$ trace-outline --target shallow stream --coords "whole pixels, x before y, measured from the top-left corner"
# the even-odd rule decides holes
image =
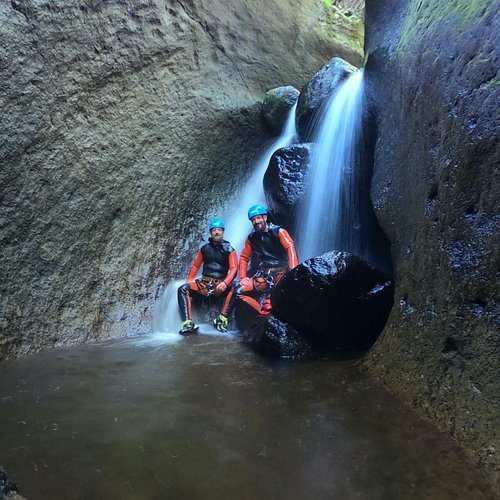
[[[359,371],[352,362],[321,361],[302,363],[270,362],[249,351],[236,337],[203,334],[184,338],[171,334],[158,334],[150,337],[53,350],[0,364],[0,463],[28,500],[89,499],[371,499],[488,499],[488,489],[457,447]]]

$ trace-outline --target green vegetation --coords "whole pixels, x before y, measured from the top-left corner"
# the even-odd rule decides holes
[[[336,55],[344,58],[356,66],[362,65],[364,45],[364,19],[351,13],[347,15],[342,9],[337,6],[333,0],[321,0],[323,7],[323,14],[317,26],[317,33],[321,40],[325,41],[325,46],[331,46],[333,43],[339,47],[339,51]]]
[[[486,89],[492,89],[497,87],[500,86],[500,78],[495,78],[490,81],[482,85],[481,88]]]
[[[416,1],[411,2],[401,31],[398,47],[400,49],[410,45],[416,34],[422,31],[428,32],[438,30],[441,23],[450,23],[458,36],[465,31],[471,23],[477,24],[478,20],[482,17],[486,16],[494,7],[493,2],[486,6],[484,0],[438,0],[431,1],[427,0],[418,2]]]

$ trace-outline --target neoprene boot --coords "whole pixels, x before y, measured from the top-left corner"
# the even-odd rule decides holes
[[[193,321],[188,319],[183,322],[182,322],[179,334],[183,335],[187,335],[193,333],[197,333],[199,328]]]
[[[228,318],[221,314],[218,317],[213,320],[214,327],[220,332],[224,333],[227,332],[228,326]]]

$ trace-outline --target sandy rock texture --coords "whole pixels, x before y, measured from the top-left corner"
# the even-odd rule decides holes
[[[334,54],[359,65],[362,59],[362,27],[358,21],[339,15],[318,0],[285,0],[244,2],[239,0],[110,0],[14,0],[0,4],[0,66],[3,74],[0,89],[0,186],[1,262],[0,359],[52,346],[148,332],[154,303],[168,279],[183,276],[194,255],[209,218],[220,213],[248,177],[254,162],[271,139],[258,112],[266,90],[286,84],[299,88]]]
[[[499,2],[392,0],[381,2],[369,0],[366,7],[366,78],[368,95],[376,117],[377,141],[371,194],[377,217],[390,241],[395,273],[395,302],[386,328],[366,362],[367,368],[408,401],[423,409],[441,428],[464,443],[498,480],[500,475],[500,351],[498,285],[499,214],[498,210],[500,153],[498,107],[500,96],[499,76],[500,18]]]

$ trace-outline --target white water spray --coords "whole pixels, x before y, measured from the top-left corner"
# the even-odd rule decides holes
[[[177,290],[184,282],[184,280],[174,280],[169,282],[162,294],[153,316],[153,331],[157,333],[162,332],[175,332],[177,337],[177,332],[179,328],[180,321],[180,317],[178,309],[177,294]]]
[[[224,213],[222,217],[226,224],[225,239],[227,239],[236,250],[239,256],[244,245],[246,238],[251,231],[252,227],[248,220],[247,215],[248,208],[252,205],[259,204],[266,206],[265,196],[263,186],[263,179],[271,158],[274,152],[279,149],[290,145],[297,134],[295,123],[295,113],[297,104],[295,104],[290,111],[282,133],[279,137],[263,154],[258,162],[252,175],[243,189],[240,196],[231,203]]]
[[[298,226],[299,258],[304,260],[331,250],[342,250],[360,255],[362,251],[359,206],[356,183],[357,149],[361,124],[362,110],[363,74],[362,70],[358,70],[345,81],[329,99],[314,141],[317,145],[311,158],[309,184],[307,194],[300,208]]]

